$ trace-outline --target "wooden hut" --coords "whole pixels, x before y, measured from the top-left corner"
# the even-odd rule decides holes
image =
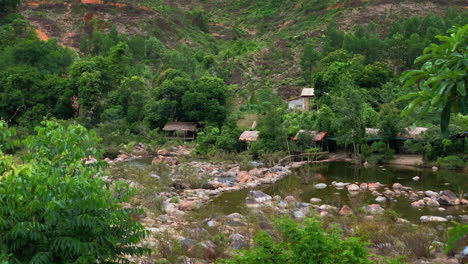
[[[166,137],[173,139],[192,140],[194,140],[196,136],[197,127],[198,127],[197,123],[191,122],[170,122],[166,124],[162,130],[165,132]]]
[[[315,93],[314,88],[304,88],[301,93],[301,97],[303,98],[304,104],[304,110],[308,111],[309,110],[311,109],[311,100],[315,97]]]
[[[257,140],[259,136],[259,131],[245,131],[240,135],[239,140],[241,141],[252,142],[257,141]]]

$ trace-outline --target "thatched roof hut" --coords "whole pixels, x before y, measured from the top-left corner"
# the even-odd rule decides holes
[[[165,131],[196,131],[197,125],[197,123],[191,122],[170,122],[166,124],[162,130]]]
[[[166,136],[170,138],[174,138],[186,140],[191,140],[195,139],[197,127],[198,127],[197,123],[191,122],[170,122],[166,124],[162,130],[166,132]]]
[[[257,140],[259,136],[259,131],[245,131],[240,135],[239,140],[242,141],[253,142]]]
[[[405,128],[403,133],[400,134],[401,137],[414,139],[415,138],[421,135],[428,130],[428,128],[422,127],[408,127],[406,128]]]

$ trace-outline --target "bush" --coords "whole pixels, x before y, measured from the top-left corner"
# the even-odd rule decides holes
[[[255,239],[255,246],[249,250],[242,250],[230,260],[222,260],[217,263],[233,264],[301,263],[351,263],[355,264],[366,263],[372,263],[369,259],[369,254],[365,243],[354,237],[351,237],[346,240],[342,238],[340,230],[336,228],[332,228],[328,230],[324,230],[321,223],[313,218],[305,220],[302,224],[297,223],[291,219],[281,219],[277,221],[277,231],[279,231],[279,239],[277,240],[267,233],[263,232],[258,233]]]
[[[438,166],[442,168],[451,169],[453,169],[462,168],[466,166],[466,162],[460,157],[455,155],[449,155],[451,156],[441,157],[436,160],[437,167]]]
[[[98,142],[97,137],[78,124],[66,127],[54,122],[47,121],[42,123],[41,127],[36,128],[37,135],[29,138],[25,142],[29,155],[24,158],[25,164],[18,165],[11,156],[6,156],[0,153],[0,195],[0,244],[1,254],[8,257],[9,263],[129,263],[125,256],[148,254],[149,250],[138,246],[139,241],[148,234],[144,227],[131,217],[131,211],[122,208],[121,202],[127,202],[133,193],[124,182],[115,184],[113,190],[99,177],[103,172],[104,163],[85,164],[84,159],[90,156],[100,159],[100,153],[94,148]]]

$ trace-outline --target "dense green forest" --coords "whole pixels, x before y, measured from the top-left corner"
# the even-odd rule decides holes
[[[54,21],[54,15],[66,12],[67,1],[53,1],[33,7],[15,0],[0,0],[0,121],[0,179],[0,203],[13,210],[0,210],[0,262],[10,256],[14,263],[117,263],[124,254],[142,255],[148,250],[135,245],[147,234],[118,203],[131,197],[123,184],[110,188],[93,175],[103,172],[102,164],[84,167],[82,160],[88,157],[115,157],[126,146],[142,142],[154,148],[174,143],[165,138],[161,130],[170,121],[197,122],[200,126],[195,153],[204,158],[225,153],[247,152],[254,159],[278,159],[292,152],[319,152],[319,146],[304,137],[294,143],[290,140],[300,129],[322,131],[335,138],[339,147],[358,159],[377,162],[388,159],[395,153],[388,142],[409,126],[429,127],[428,133],[418,141],[404,142],[405,152],[423,154],[425,161],[452,168],[466,167],[468,144],[450,137],[468,130],[467,70],[468,66],[468,13],[456,3],[442,11],[369,18],[359,22],[349,13],[358,5],[370,12],[374,6],[363,2],[271,0],[265,1],[197,1],[191,4],[180,1],[121,1],[125,6],[108,5],[112,1],[103,1],[101,9],[69,0],[70,16],[78,17],[67,25],[80,34],[71,42],[63,41],[59,25],[51,26],[51,39],[40,39],[37,29],[41,21]],[[279,259],[299,264],[306,257],[287,246],[297,239],[306,244],[311,235],[285,220],[281,226],[285,232],[296,232],[304,237],[289,238],[292,242],[273,243],[268,235],[259,236],[259,246],[240,258],[225,263],[280,263],[255,261],[268,248]],[[306,230],[319,234],[331,253],[337,245],[350,249],[349,263],[368,263],[368,253],[358,240],[343,241],[338,234],[323,235],[323,230],[312,220]],[[289,111],[285,100],[298,96],[303,87],[314,87],[315,93],[312,111]],[[120,12],[143,19],[130,27],[139,28],[133,31],[103,16],[86,20],[80,18],[92,11],[116,16]],[[238,140],[242,132],[249,129],[253,121],[258,121],[259,140],[249,145]],[[365,128],[378,128],[381,141],[369,145]],[[41,218],[41,232],[32,232],[33,219]],[[78,245],[74,239],[84,235],[81,228],[86,228],[88,241]],[[60,185],[46,198],[37,200],[53,184]],[[321,263],[330,263],[339,256],[329,253]],[[12,154],[24,161],[18,166],[13,157],[2,153]],[[57,220],[67,216],[69,220],[57,226]],[[19,184],[20,180],[31,182],[27,187]],[[53,230],[54,234],[46,237],[40,234]],[[6,199],[4,195],[14,195],[14,199]],[[71,206],[73,213],[63,209]],[[72,197],[64,202],[63,195]]]

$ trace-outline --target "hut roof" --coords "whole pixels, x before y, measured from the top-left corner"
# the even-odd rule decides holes
[[[196,131],[197,125],[197,123],[191,122],[170,122],[166,124],[162,130],[165,131]]]
[[[365,133],[368,135],[378,135],[378,134],[380,131],[380,129],[376,128],[365,128]]]
[[[240,135],[239,140],[243,141],[247,141],[252,142],[257,140],[259,136],[259,131],[245,131]]]
[[[302,92],[301,93],[301,97],[311,97],[315,96],[314,88],[303,88]]]
[[[415,138],[423,133],[428,130],[428,128],[422,127],[409,127],[405,128],[403,133],[401,133],[401,136],[404,137],[411,138]]]
[[[310,135],[313,139],[315,141],[322,141],[325,137],[327,134],[327,132],[311,131],[303,130],[299,130],[299,131],[293,139],[294,141],[298,140],[300,134],[306,134]]]

